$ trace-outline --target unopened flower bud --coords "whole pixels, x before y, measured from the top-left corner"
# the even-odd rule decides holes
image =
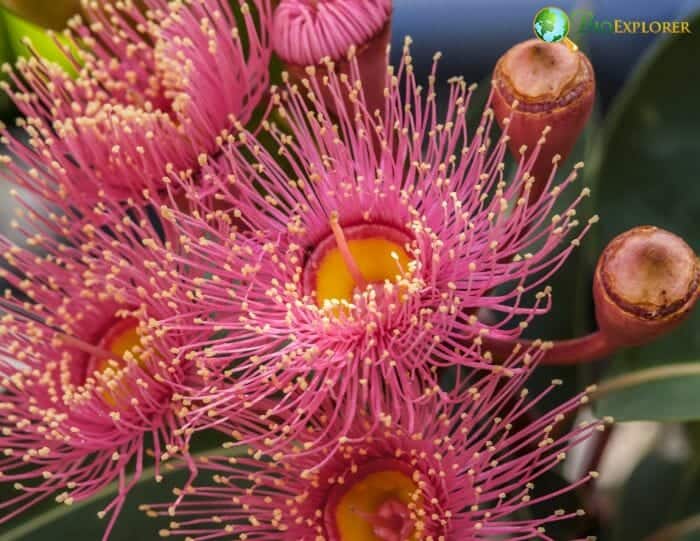
[[[546,43],[535,38],[515,45],[500,58],[494,70],[492,106],[501,128],[508,122],[509,145],[511,152],[519,159],[522,145],[527,146],[526,159],[535,150],[545,133],[544,141],[540,143],[539,154],[530,171],[535,178],[529,201],[535,201],[545,188],[552,166],[552,159],[558,154],[563,161],[571,151],[591,112],[595,93],[595,78],[591,63],[582,52],[562,43]]]
[[[700,262],[695,253],[685,241],[672,233],[652,226],[641,226],[627,231],[611,241],[601,255],[595,273],[593,290],[596,307],[596,316],[600,330],[619,347],[641,345],[673,329],[691,313],[700,293]]]
[[[337,110],[334,99],[321,82],[328,71],[323,61],[331,60],[338,74],[351,74],[351,64],[348,58],[350,52],[356,60],[367,106],[370,111],[381,109],[384,102],[384,91],[388,62],[387,49],[390,41],[391,29],[392,0],[282,0],[275,11],[272,28],[273,46],[293,80],[299,81],[309,77],[306,67],[317,66],[315,73],[321,87],[324,101],[332,112]]]

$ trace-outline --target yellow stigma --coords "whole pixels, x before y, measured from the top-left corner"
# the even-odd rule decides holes
[[[369,237],[360,239],[348,240],[347,245],[361,275],[368,284],[375,283],[382,284],[386,281],[396,282],[397,278],[407,271],[410,259],[403,247],[397,243],[378,237]],[[326,301],[335,300],[351,302],[356,289],[360,286],[353,277],[338,246],[329,250],[322,259],[316,274],[316,292],[318,305],[323,306]]]
[[[98,360],[95,366],[95,370],[99,372],[104,372],[110,365],[110,360],[116,361],[120,368],[126,366],[125,357],[129,351],[137,360],[139,366],[143,367],[144,361],[139,353],[142,349],[136,323],[134,323],[117,332],[107,340],[104,344],[106,350],[114,355],[109,358],[102,358]]]
[[[420,499],[418,495],[418,487],[409,476],[404,473],[393,470],[372,472],[356,483],[340,497],[335,510],[335,519],[339,541],[385,541],[387,538],[378,527],[378,523],[374,518],[381,514],[381,508],[389,502],[396,502],[404,505],[412,524],[409,535],[405,540],[412,541],[420,539],[420,530],[415,523],[416,511],[420,506]]]
[[[109,330],[101,341],[100,345],[105,352],[110,352],[110,356],[93,357],[93,371],[102,375],[109,387],[102,395],[107,402],[113,406],[121,399],[129,398],[133,394],[128,386],[119,382],[115,385],[109,385],[111,378],[119,371],[126,367],[130,359],[135,360],[139,367],[145,368],[147,355],[141,343],[141,338],[138,332],[138,323],[134,318],[117,322],[113,328]]]

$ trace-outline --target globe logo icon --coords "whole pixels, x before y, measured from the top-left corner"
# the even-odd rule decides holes
[[[548,43],[556,43],[565,40],[569,34],[570,24],[569,17],[565,11],[557,7],[546,7],[538,11],[533,21],[533,29],[535,34],[539,39]]]

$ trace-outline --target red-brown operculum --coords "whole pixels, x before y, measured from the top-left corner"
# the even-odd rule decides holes
[[[389,20],[384,26],[372,39],[365,43],[357,46],[355,53],[366,106],[371,115],[377,109],[384,111],[384,93],[388,63],[387,49],[391,38],[391,24]],[[322,93],[320,97],[331,112],[337,115],[337,107],[328,89],[323,83],[323,78],[329,74],[325,64],[315,65],[315,75]],[[298,82],[309,77],[306,66],[286,62],[285,67],[293,81]],[[347,58],[337,59],[332,59],[337,74],[351,75],[351,64]],[[353,111],[352,105],[346,103],[349,112]]]
[[[563,161],[571,151],[591,112],[595,94],[595,78],[593,68],[586,55],[561,43],[551,44],[535,39],[516,44],[499,59],[494,70],[492,106],[497,120],[502,129],[508,121],[509,147],[516,159],[520,159],[520,150],[523,145],[527,146],[526,158],[531,155],[546,128],[550,129],[534,165],[529,172],[535,177],[529,201],[534,202],[543,191],[552,168],[552,159],[559,154]],[[512,106],[517,100],[517,107]]]
[[[700,294],[700,261],[694,252],[684,240],[672,233],[653,226],[640,226],[623,233],[611,241],[601,255],[595,273],[593,290],[598,324],[609,340],[622,347],[640,345],[672,330],[690,314]]]

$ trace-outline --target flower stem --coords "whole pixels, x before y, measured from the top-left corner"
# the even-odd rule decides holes
[[[588,335],[578,338],[551,342],[552,347],[545,352],[541,362],[546,365],[572,365],[588,363],[601,359],[615,352],[618,346],[601,331],[596,331]],[[533,341],[524,339],[512,340],[504,340],[486,336],[483,340],[485,347],[493,354],[496,359],[505,359],[511,354],[514,347],[518,344],[525,347],[531,345]]]

